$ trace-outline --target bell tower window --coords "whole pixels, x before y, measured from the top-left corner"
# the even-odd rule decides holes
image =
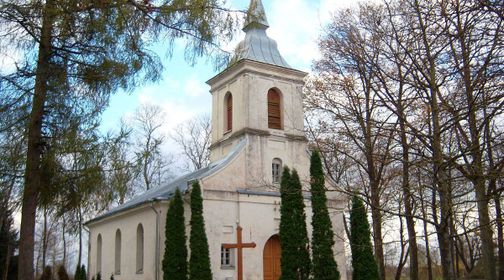
[[[281,174],[282,166],[282,162],[280,159],[276,158],[272,160],[272,182],[275,183],[280,183]]]
[[[278,91],[274,89],[270,89],[268,92],[268,97],[267,95],[268,103],[268,127],[274,129],[282,129],[281,108],[281,97]]]
[[[232,96],[231,93],[227,93],[225,97],[225,132],[231,131],[232,129],[233,108]]]

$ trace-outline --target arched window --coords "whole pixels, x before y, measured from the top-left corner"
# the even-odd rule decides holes
[[[278,158],[274,158],[272,162],[272,182],[275,183],[280,183],[281,174],[282,168],[282,161]]]
[[[98,234],[97,241],[96,265],[96,269],[97,273],[99,273],[101,272],[102,262],[102,238],[101,234]]]
[[[144,253],[144,232],[142,224],[139,224],[137,228],[137,233],[136,262],[136,273],[139,274],[143,273]]]
[[[281,110],[281,97],[279,93],[279,92],[274,89],[270,89],[268,92],[268,127],[274,129],[282,129]]]
[[[228,92],[225,97],[225,132],[231,131],[232,129],[233,109],[233,104],[232,97],[231,93]]]
[[[115,274],[118,275],[121,273],[121,231],[118,229],[117,228],[115,239]]]

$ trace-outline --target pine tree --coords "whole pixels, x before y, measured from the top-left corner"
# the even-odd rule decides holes
[[[318,151],[314,151],[311,156],[310,172],[311,182],[311,196],[313,216],[312,219],[312,226],[313,230],[312,237],[312,249],[313,271],[314,280],[340,280],[340,275],[332,248],[334,244],[334,235],[327,207],[327,200],[325,192],[325,180],[320,156]]]
[[[7,209],[2,205],[0,205],[0,215],[4,215],[4,217],[0,217],[0,279],[7,279],[8,275],[14,253],[17,246],[17,232],[14,227],[14,219],[11,210]],[[0,192],[0,202],[2,197]]]
[[[65,266],[64,265],[60,265],[62,266],[59,266],[58,271],[58,279],[61,280],[68,280],[70,279],[66,270]]]
[[[351,248],[352,256],[353,280],[379,280],[378,267],[374,258],[371,241],[371,234],[366,212],[362,201],[356,196],[354,196],[352,202],[352,208],[350,214],[350,235]]]
[[[77,266],[74,278],[76,280],[87,280],[87,275],[85,265],[77,265]]]
[[[87,273],[85,265],[81,265],[81,274],[82,280],[87,280]]]
[[[304,280],[309,279],[311,263],[308,250],[308,239],[306,225],[306,218],[304,210],[304,205],[300,180],[296,170],[292,170],[292,175],[286,166],[283,171],[280,190],[281,196],[281,206],[280,237],[282,250],[281,255],[281,280]]]
[[[81,280],[81,266],[79,265],[77,265],[76,270],[74,276],[74,280]]]
[[[51,280],[53,279],[52,274],[52,270],[51,266],[45,266],[45,267],[41,276],[39,280]]]
[[[166,218],[165,237],[166,235],[165,246],[165,250],[163,262],[163,280],[187,280],[187,253],[185,228],[184,211],[183,202],[181,192],[177,189],[169,207]]]
[[[212,271],[211,273],[208,243],[205,229],[203,213],[203,201],[201,192],[201,188],[198,182],[196,182],[192,185],[191,200],[191,219],[190,223],[191,227],[190,240],[190,249],[189,274],[189,280],[212,280]]]

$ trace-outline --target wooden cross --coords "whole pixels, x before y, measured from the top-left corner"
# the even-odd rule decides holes
[[[223,248],[236,248],[237,250],[237,269],[238,277],[237,275],[238,280],[243,280],[243,248],[255,248],[256,246],[257,245],[253,242],[249,243],[243,243],[242,240],[242,229],[240,225],[238,225],[237,228],[237,243],[223,244]]]

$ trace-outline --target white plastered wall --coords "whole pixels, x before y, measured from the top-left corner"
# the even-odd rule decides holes
[[[118,214],[89,225],[90,234],[89,269],[88,273],[91,278],[97,274],[97,242],[98,234],[101,234],[102,240],[102,258],[101,271],[102,279],[109,279],[113,273],[116,280],[151,280],[155,279],[156,237],[156,215],[152,207],[160,214],[159,227],[163,233],[166,215],[167,203],[158,202],[151,205],[150,204]],[[137,273],[136,268],[137,228],[141,222],[144,230],[144,256],[143,273]],[[121,232],[121,274],[115,274],[115,242],[116,232],[119,228]],[[160,242],[164,243],[164,236],[161,235]],[[159,254],[163,254],[161,245]]]

